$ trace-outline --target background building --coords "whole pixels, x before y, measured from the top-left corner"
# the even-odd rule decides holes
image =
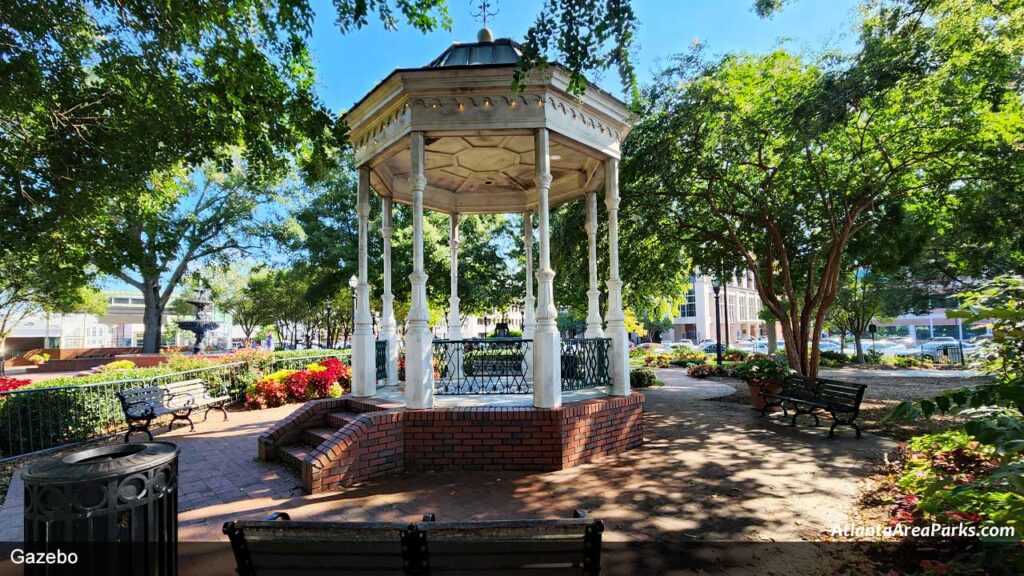
[[[734,341],[743,337],[759,338],[765,335],[765,322],[759,318],[761,302],[754,285],[754,278],[748,270],[721,287],[719,298],[723,342],[728,329],[729,340]],[[677,316],[673,318],[673,329],[665,338],[674,340],[689,339],[697,342],[704,339],[715,339],[715,317],[713,284],[711,276],[699,275],[690,277],[691,288],[685,296],[685,302],[679,306]],[[728,312],[728,328],[726,324],[726,312]]]

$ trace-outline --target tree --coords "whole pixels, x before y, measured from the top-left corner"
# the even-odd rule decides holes
[[[883,302],[883,280],[863,268],[857,268],[846,274],[835,303],[828,313],[828,321],[841,332],[842,346],[845,346],[845,334],[853,334],[855,345],[856,362],[864,362],[864,355],[862,340],[872,321],[880,312]]]
[[[347,160],[346,165],[324,182],[311,188],[293,212],[294,229],[285,241],[294,259],[308,264],[310,278],[309,299],[323,303],[341,293],[347,294],[349,277],[358,274],[358,218],[355,211],[356,177]],[[459,280],[460,313],[464,316],[503,310],[519,297],[522,274],[516,264],[521,258],[515,247],[518,240],[518,220],[500,215],[467,215],[460,217]],[[428,302],[432,308],[447,312],[450,293],[450,259],[448,245],[448,215],[427,213],[424,222],[424,267],[431,280],[427,287]],[[392,272],[396,317],[400,321],[405,317],[397,312],[410,298],[410,285],[403,280],[411,273],[412,231],[411,211],[405,206],[394,207],[392,254]],[[369,280],[373,291],[372,300],[378,302],[383,290],[383,256],[380,235],[380,203],[373,203],[369,223],[370,239],[368,249]]]
[[[852,239],[881,230],[880,226],[900,212],[935,214],[972,172],[987,139],[1014,144],[1016,132],[1003,129],[1003,123],[1017,117],[1022,106],[1006,71],[1020,70],[1020,42],[1016,42],[1019,16],[992,20],[1001,6],[971,1],[966,9],[953,9],[954,3],[905,1],[869,5],[861,29],[861,49],[847,57],[832,54],[810,59],[779,50],[764,56],[730,55],[708,63],[698,53],[679,60],[650,91],[650,112],[626,142],[626,195],[647,201],[645,214],[669,214],[676,224],[669,237],[690,246],[711,242],[728,247],[755,274],[760,299],[781,322],[789,366],[805,375],[817,374],[818,342],[827,312],[838,296],[844,254]],[[983,64],[990,50],[998,64]],[[692,253],[699,267],[704,259],[700,251]]]
[[[15,253],[8,258],[0,259],[0,376],[4,373],[7,352],[6,347],[7,340],[14,328],[27,316],[48,309],[60,310],[69,309],[82,305],[85,299],[89,298],[88,292],[79,288],[76,274],[51,274],[52,270],[41,266],[40,262],[43,257],[38,251]]]
[[[153,353],[159,351],[163,313],[177,286],[192,265],[218,258],[226,259],[250,250],[262,217],[267,213],[259,208],[273,197],[271,191],[253,183],[242,172],[224,173],[208,169],[191,173],[183,171],[154,176],[140,198],[112,203],[106,221],[96,232],[97,249],[93,255],[93,262],[99,270],[123,280],[141,291],[145,305],[143,319],[144,326],[143,351]]]
[[[60,257],[86,264],[94,250],[91,224],[106,217],[108,205],[123,206],[139,198],[153,174],[173,170],[177,165],[227,164],[241,158],[251,174],[274,179],[301,165],[307,181],[316,182],[337,165],[338,151],[346,146],[344,124],[317,98],[314,60],[308,48],[315,11],[311,1],[257,2],[250,0],[213,0],[202,2],[124,2],[117,0],[46,0],[5,2],[0,8],[0,128],[6,137],[0,140],[0,259],[43,241],[60,238],[67,253]],[[632,81],[629,52],[635,20],[627,1],[549,0],[526,40],[530,63],[558,59],[571,70],[574,90],[582,90],[584,72],[615,65]],[[342,34],[364,28],[375,14],[387,29],[396,29],[401,21],[422,32],[451,28],[445,0],[335,0],[334,21]],[[552,15],[566,15],[559,26],[549,26]]]
[[[619,256],[621,278],[624,283],[624,304],[640,310],[647,310],[668,303],[677,303],[685,294],[691,262],[686,252],[678,244],[661,242],[658,224],[644,219],[661,218],[650,213],[635,214],[628,199],[624,199],[619,215],[620,227],[620,248]],[[589,283],[589,249],[585,228],[585,205],[583,199],[567,204],[552,212],[551,244],[559,248],[551,252],[552,268],[556,271],[555,282],[556,304],[570,307],[577,314],[585,317],[587,312],[587,287]],[[599,215],[596,235],[598,256],[598,286],[601,291],[600,301],[606,304],[608,271],[607,218]]]

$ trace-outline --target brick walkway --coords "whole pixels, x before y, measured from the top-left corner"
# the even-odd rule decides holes
[[[183,427],[158,438],[180,444],[180,540],[219,540],[225,519],[261,518],[273,511],[287,510],[295,520],[414,520],[430,510],[443,520],[474,519],[568,517],[578,507],[607,522],[606,541],[652,538],[670,542],[726,540],[798,540],[819,538],[830,525],[851,513],[859,479],[868,475],[872,466],[893,443],[867,434],[862,442],[850,438],[828,441],[824,429],[801,428],[797,430],[758,418],[747,406],[696,399],[713,395],[708,385],[687,378],[674,370],[665,372],[668,386],[647,392],[644,447],[578,467],[551,473],[408,473],[317,496],[305,496],[297,489],[298,479],[280,465],[255,461],[257,436],[266,426],[290,413],[297,405],[256,412],[233,412],[226,424],[215,413],[192,434]],[[0,516],[0,542],[21,539],[22,484],[16,473]]]

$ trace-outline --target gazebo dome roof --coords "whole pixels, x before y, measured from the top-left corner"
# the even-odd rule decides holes
[[[555,206],[601,188],[604,184],[603,161],[619,157],[621,143],[630,130],[630,112],[624,103],[589,82],[583,96],[569,93],[570,73],[556,64],[530,73],[518,89],[512,86],[523,49],[509,38],[495,39],[485,27],[474,43],[455,43],[424,67],[396,69],[344,114],[358,165],[369,167],[370,184],[377,194],[401,203],[411,203],[410,134],[422,132],[425,144],[424,208],[447,213],[495,213],[537,210],[535,133],[541,128],[549,130],[551,171],[550,205]]]
[[[447,49],[438,57],[428,64],[426,68],[439,68],[459,66],[479,66],[512,65],[517,64],[522,54],[521,46],[509,39],[503,38],[489,42],[463,43],[455,43]]]

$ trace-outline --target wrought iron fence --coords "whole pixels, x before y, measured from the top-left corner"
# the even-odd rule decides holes
[[[388,376],[387,372],[388,350],[388,340],[377,340],[375,343],[375,367],[376,373],[375,377],[377,381],[387,380]]]
[[[602,338],[583,338],[581,339],[565,339],[561,341],[561,377],[563,390],[574,390],[591,388],[610,385],[609,357],[610,339]]]
[[[246,386],[265,372],[286,369],[300,369],[329,357],[337,357],[347,362],[349,357],[332,351],[295,356],[277,357],[259,366],[245,362],[227,363],[185,371],[160,374],[148,377],[66,386],[24,388],[0,393],[0,461],[28,454],[72,445],[88,440],[115,434],[125,429],[122,410],[117,398],[117,392],[130,389],[157,386],[193,379],[202,379],[213,395],[230,395],[233,401],[242,400]]]
[[[70,386],[20,389],[0,393],[0,461],[27,454],[75,444],[87,440],[117,433],[125,428],[122,411],[117,398],[117,392],[129,389],[154,386],[191,379],[203,379],[212,393],[227,393],[235,399],[242,397],[251,366],[247,363],[237,362],[181,372],[162,374],[150,377]]]
[[[433,359],[436,394],[523,394],[532,393],[532,387],[526,376],[526,354],[530,353],[531,340],[517,339],[445,340],[440,339],[433,342]]]

